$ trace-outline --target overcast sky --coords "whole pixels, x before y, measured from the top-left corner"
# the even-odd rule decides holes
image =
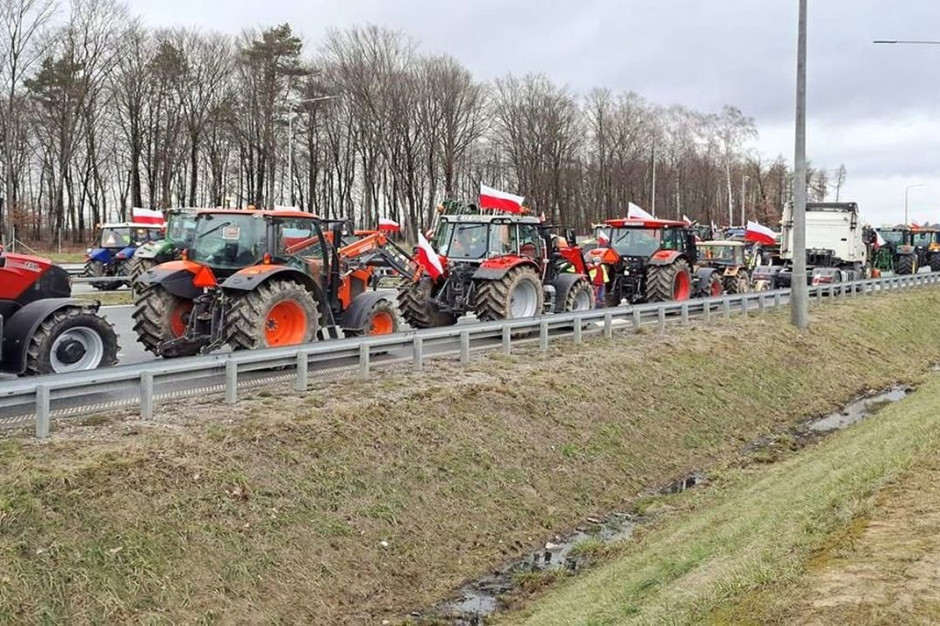
[[[131,8],[153,27],[182,25],[235,33],[245,26],[290,23],[312,47],[318,46],[327,28],[371,23],[399,29],[419,41],[423,51],[452,54],[483,80],[508,74],[543,73],[581,94],[596,86],[639,93],[656,104],[679,104],[714,112],[725,104],[735,105],[755,120],[761,135],[754,148],[771,159],[780,153],[792,161],[797,0],[135,0],[130,0]],[[858,201],[866,219],[876,224],[902,219],[905,186],[924,183],[928,187],[909,190],[911,220],[940,222],[940,83],[940,46],[872,45],[872,39],[940,39],[940,0],[809,0],[808,123],[808,156],[814,165],[834,169],[844,162],[849,177],[841,199]]]

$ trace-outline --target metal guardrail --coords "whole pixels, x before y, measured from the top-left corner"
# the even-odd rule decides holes
[[[472,350],[501,348],[508,355],[514,343],[537,341],[541,350],[547,350],[552,339],[571,338],[579,344],[587,333],[611,337],[616,327],[636,332],[643,326],[653,325],[663,332],[669,319],[686,325],[694,316],[708,322],[714,317],[729,317],[734,314],[762,313],[788,304],[790,291],[786,289],[675,302],[657,303],[552,315],[516,320],[505,320],[404,332],[393,335],[333,340],[281,348],[190,357],[65,374],[22,378],[0,384],[0,409],[34,404],[36,437],[47,438],[50,428],[51,404],[56,401],[82,402],[83,398],[106,391],[128,393],[139,399],[141,419],[153,418],[156,385],[224,375],[225,403],[237,403],[239,376],[248,372],[278,368],[294,368],[294,388],[299,391],[307,390],[311,364],[329,367],[357,367],[360,378],[369,377],[375,355],[393,350],[409,349],[413,368],[421,371],[427,358],[459,353],[461,362],[468,362]],[[890,277],[809,287],[812,299],[862,296],[940,283],[939,273]],[[443,351],[429,355],[430,350],[444,347]]]

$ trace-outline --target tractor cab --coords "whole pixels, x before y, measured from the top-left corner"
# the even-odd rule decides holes
[[[125,260],[131,258],[137,248],[147,243],[163,239],[164,235],[163,226],[133,223],[109,223],[100,225],[96,234],[96,247],[86,250],[86,258],[99,261],[107,265],[117,260]]]
[[[698,261],[696,273],[700,280],[704,277],[704,269],[712,269],[720,276],[723,291],[730,294],[743,293],[750,290],[750,280],[746,250],[744,242],[725,240],[723,241],[708,241],[697,244]]]
[[[929,266],[932,271],[940,271],[940,229],[925,227],[900,225],[893,227],[878,228],[877,233],[885,243],[876,253],[873,262],[874,268],[883,271],[893,271],[898,274],[907,275],[916,273],[920,267]]]
[[[486,260],[509,255],[526,257],[540,262],[546,258],[547,252],[540,233],[540,219],[533,217],[510,216],[505,214],[483,215],[462,214],[442,216],[434,237],[435,247],[439,255],[454,263],[481,264]]]

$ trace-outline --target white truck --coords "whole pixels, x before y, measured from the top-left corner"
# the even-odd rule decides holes
[[[866,273],[868,249],[865,242],[857,204],[853,202],[808,202],[806,206],[806,247],[807,281],[811,284],[824,284],[863,279]],[[762,280],[769,281],[771,288],[787,287],[791,284],[793,255],[793,230],[792,209],[789,204],[785,207],[781,227],[780,266],[761,266],[755,269],[754,281]]]

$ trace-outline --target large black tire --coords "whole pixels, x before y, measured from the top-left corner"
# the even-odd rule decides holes
[[[292,281],[273,279],[248,292],[234,298],[225,324],[226,342],[235,350],[248,350],[308,343],[316,339],[320,324],[319,306],[313,294],[302,285]],[[285,317],[278,317],[275,307],[294,305]]]
[[[133,327],[138,339],[145,349],[155,354],[159,354],[158,349],[163,342],[181,337],[185,332],[188,321],[187,317],[192,308],[192,301],[173,295],[160,285],[152,285],[142,289],[135,299],[135,309],[132,314],[134,322]],[[199,347],[194,345],[189,355],[198,354]],[[188,356],[184,353],[175,353],[171,356]]]
[[[140,277],[145,273],[157,265],[156,259],[150,258],[142,258],[135,255],[128,264],[128,274],[130,277],[130,285],[132,292],[136,294],[141,291],[138,285]]]
[[[724,289],[727,294],[738,294],[750,292],[750,285],[747,273],[740,270],[736,276],[729,276],[724,278]]]
[[[501,279],[481,281],[477,288],[475,302],[475,312],[480,321],[533,317],[541,314],[544,306],[544,295],[539,275],[530,267],[524,266],[511,269]]]
[[[401,287],[398,294],[398,306],[401,316],[410,327],[417,329],[454,325],[457,321],[457,317],[448,313],[437,311],[431,301],[431,283],[425,280],[417,282],[409,282]]]
[[[725,292],[723,281],[717,270],[709,275],[707,283],[704,287],[698,297],[716,297],[721,295]]]
[[[85,264],[83,271],[82,276],[86,278],[94,278],[103,277],[107,274],[105,266],[102,262],[94,259],[89,259]],[[111,285],[117,285],[118,283],[110,281],[91,281],[91,286],[99,290],[112,290],[117,288]]]
[[[362,328],[356,329],[344,329],[344,335],[347,337],[356,337],[370,335],[393,334],[399,332],[399,319],[398,312],[394,304],[390,300],[383,299],[377,301],[373,306],[366,318]]]
[[[688,262],[680,258],[668,265],[649,267],[647,271],[646,300],[650,302],[661,302],[688,299],[691,295],[691,274]],[[685,293],[679,293],[681,284],[688,287],[682,287]]]
[[[932,272],[936,272],[940,271],[940,252],[934,252],[929,255],[929,265]]]
[[[900,255],[897,260],[895,266],[895,273],[898,275],[910,275],[915,273],[917,269],[916,256],[912,254],[907,254],[905,255]]]
[[[36,375],[89,370],[117,364],[118,343],[117,336],[111,324],[102,317],[89,310],[76,307],[68,307],[55,312],[46,319],[29,339],[25,375]]]
[[[574,283],[569,290],[565,299],[560,309],[561,312],[569,312],[595,309],[595,297],[593,288],[589,281],[585,278]]]

